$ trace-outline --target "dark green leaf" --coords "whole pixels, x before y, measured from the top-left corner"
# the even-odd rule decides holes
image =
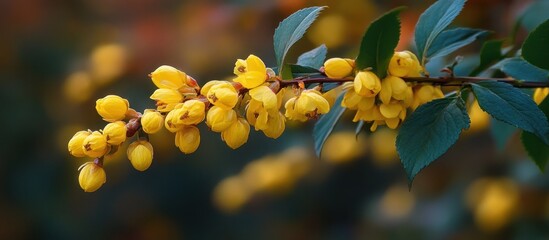
[[[439,35],[455,18],[459,14],[465,3],[465,0],[439,0],[432,5],[423,13],[421,15],[415,28],[415,38],[416,48],[418,52],[418,57],[423,65],[425,64],[428,51],[432,44]]]
[[[533,3],[524,11],[520,18],[520,24],[526,28],[529,32],[533,30],[540,24],[548,19],[549,19],[549,14],[547,14],[549,11],[549,0],[541,0]]]
[[[327,48],[323,43],[322,45],[316,48],[304,53],[298,57],[297,65],[305,66],[317,69],[319,69],[322,67],[326,57],[327,52]]]
[[[309,75],[320,74],[320,71],[317,69],[308,66],[296,65],[292,64],[290,65],[291,73],[292,71],[294,78],[295,76],[304,75]]]
[[[302,38],[306,31],[310,26],[316,19],[319,13],[325,7],[308,7],[300,10],[294,13],[282,21],[276,29],[273,37],[274,43],[274,48],[277,64],[282,74],[284,67],[284,60],[287,53],[293,44],[295,44],[298,40]]]
[[[419,172],[447,151],[457,140],[463,129],[469,128],[470,122],[465,105],[462,99],[458,97],[437,99],[422,105],[405,120],[400,129],[397,138],[396,144],[399,155],[408,177],[410,184]]]
[[[549,143],[549,123],[546,117],[531,98],[526,94],[512,86],[508,84],[494,81],[485,81],[477,83],[472,83],[472,88],[475,95],[481,108],[495,118],[499,120],[532,133],[541,138],[545,143]]]
[[[518,57],[516,58],[512,58],[506,59],[500,64],[498,64],[500,70],[505,73],[505,74],[518,80],[530,81],[535,82],[549,82],[549,71],[542,69],[530,64],[523,59]]]
[[[363,36],[358,56],[356,60],[356,65],[359,70],[362,70],[368,68],[372,68],[373,72],[380,78],[384,78],[387,74],[387,70],[390,60],[394,53],[394,50],[398,43],[400,36],[400,20],[398,16],[403,9],[402,7],[391,10],[371,23]]]
[[[502,54],[502,48],[503,40],[489,40],[491,41],[486,41],[483,45],[480,52],[480,61],[479,66],[471,73],[472,77],[477,75],[482,71],[489,67],[489,66],[495,62],[500,60],[504,57]]]
[[[549,70],[549,20],[546,20],[530,33],[524,42],[522,48],[522,55],[525,60],[534,65],[540,68],[544,69]]]
[[[331,133],[333,129],[345,110],[341,105],[342,100],[345,93],[343,92],[336,100],[334,104],[330,110],[327,114],[321,116],[319,120],[316,123],[314,127],[313,132],[314,143],[316,155],[320,158],[321,152],[324,144],[326,140]]]
[[[495,142],[496,146],[497,149],[501,151],[505,149],[506,148],[510,138],[516,133],[518,129],[515,127],[501,121],[500,121],[493,118],[491,120],[490,126],[491,134]]]
[[[547,163],[549,159],[549,146],[545,144],[535,135],[528,132],[522,132],[521,138],[523,145],[528,154],[540,169],[543,172]],[[549,118],[549,98],[546,98],[538,107],[544,112],[545,116]]]
[[[440,33],[440,34],[433,42],[427,52],[426,58],[430,59],[432,58],[445,56],[473,42],[478,39],[487,35],[488,31],[478,29],[462,28],[456,28],[454,29],[446,30]]]

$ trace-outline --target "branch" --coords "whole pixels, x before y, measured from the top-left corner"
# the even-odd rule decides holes
[[[448,86],[463,86],[472,83],[489,80],[507,83],[512,85],[518,88],[530,88],[549,87],[549,82],[537,82],[517,80],[508,78],[491,78],[469,77],[441,77],[437,78],[423,77],[403,77],[402,79],[407,82],[426,83],[432,83],[433,85]],[[292,85],[296,85],[300,83],[306,84],[319,83],[342,83],[349,82],[354,80],[354,78],[339,78],[317,77],[310,78],[298,78],[290,80],[283,80],[279,81],[281,87],[286,87]]]

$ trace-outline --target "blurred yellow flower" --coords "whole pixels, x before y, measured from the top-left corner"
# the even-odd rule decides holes
[[[533,98],[536,103],[537,104],[539,105],[549,94],[549,88],[536,88],[533,95]]]

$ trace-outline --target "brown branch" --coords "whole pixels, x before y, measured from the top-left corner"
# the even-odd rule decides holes
[[[491,78],[469,77],[441,77],[437,78],[425,77],[403,77],[402,79],[407,82],[426,83],[432,83],[433,85],[448,86],[463,86],[472,83],[476,83],[482,81],[487,81],[489,80],[507,83],[519,88],[530,88],[549,87],[549,82],[537,82],[517,80],[508,78]],[[290,80],[280,80],[280,87],[286,87],[291,85],[295,85],[301,83],[307,84],[318,83],[342,83],[349,82],[355,80],[352,78],[340,78],[316,77],[310,78],[298,78]]]

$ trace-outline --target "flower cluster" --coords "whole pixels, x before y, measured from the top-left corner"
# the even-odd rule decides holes
[[[374,72],[367,70],[360,70],[354,77],[354,81],[343,84],[343,88],[346,92],[342,102],[343,107],[356,111],[353,122],[364,121],[372,124],[370,130],[375,131],[379,125],[385,125],[392,129],[396,129],[406,117],[408,109],[415,110],[419,105],[444,96],[439,86],[434,86],[430,84],[416,84],[404,81],[402,77],[417,77],[421,76],[422,68],[416,56],[407,50],[402,52],[395,52],[389,63],[388,74],[384,79],[380,79]],[[342,78],[352,76],[354,65],[351,60],[336,58],[325,61],[324,68],[327,76]]]
[[[311,88],[309,84],[298,79],[288,82],[278,77],[272,69],[266,67],[263,61],[255,55],[250,55],[245,59],[237,59],[234,69],[235,76],[232,81],[214,80],[207,82],[202,86],[192,77],[174,67],[165,65],[159,67],[149,75],[153,83],[157,88],[150,97],[156,104],[156,109],[145,109],[142,114],[130,108],[127,100],[115,95],[110,95],[98,100],[96,106],[97,112],[108,123],[102,131],[78,131],[69,142],[68,149],[73,156],[94,158],[94,161],[84,164],[81,168],[79,180],[81,187],[88,192],[96,191],[107,179],[103,166],[104,156],[115,153],[126,139],[137,135],[137,139],[128,146],[126,153],[133,167],[139,171],[145,171],[151,166],[154,152],[153,147],[148,141],[148,135],[157,133],[163,128],[175,134],[174,139],[175,145],[182,153],[189,154],[195,152],[200,144],[200,135],[199,124],[204,122],[211,131],[220,133],[221,139],[229,147],[235,149],[246,143],[252,126],[257,131],[262,131],[266,137],[277,138],[284,132],[287,120],[305,121],[318,119],[321,115],[329,112],[339,94],[345,90],[342,106],[356,111],[354,121],[365,121],[371,123],[372,132],[380,125],[386,125],[394,130],[405,118],[408,109],[412,110],[429,101],[443,96],[440,88],[427,84],[406,83],[402,78],[420,76],[422,68],[417,59],[410,51],[395,53],[389,64],[388,76],[382,79],[369,70],[356,69],[354,60],[339,58],[328,59],[321,70],[326,77],[322,78],[329,81],[338,80],[340,86],[323,93],[323,83]]]

